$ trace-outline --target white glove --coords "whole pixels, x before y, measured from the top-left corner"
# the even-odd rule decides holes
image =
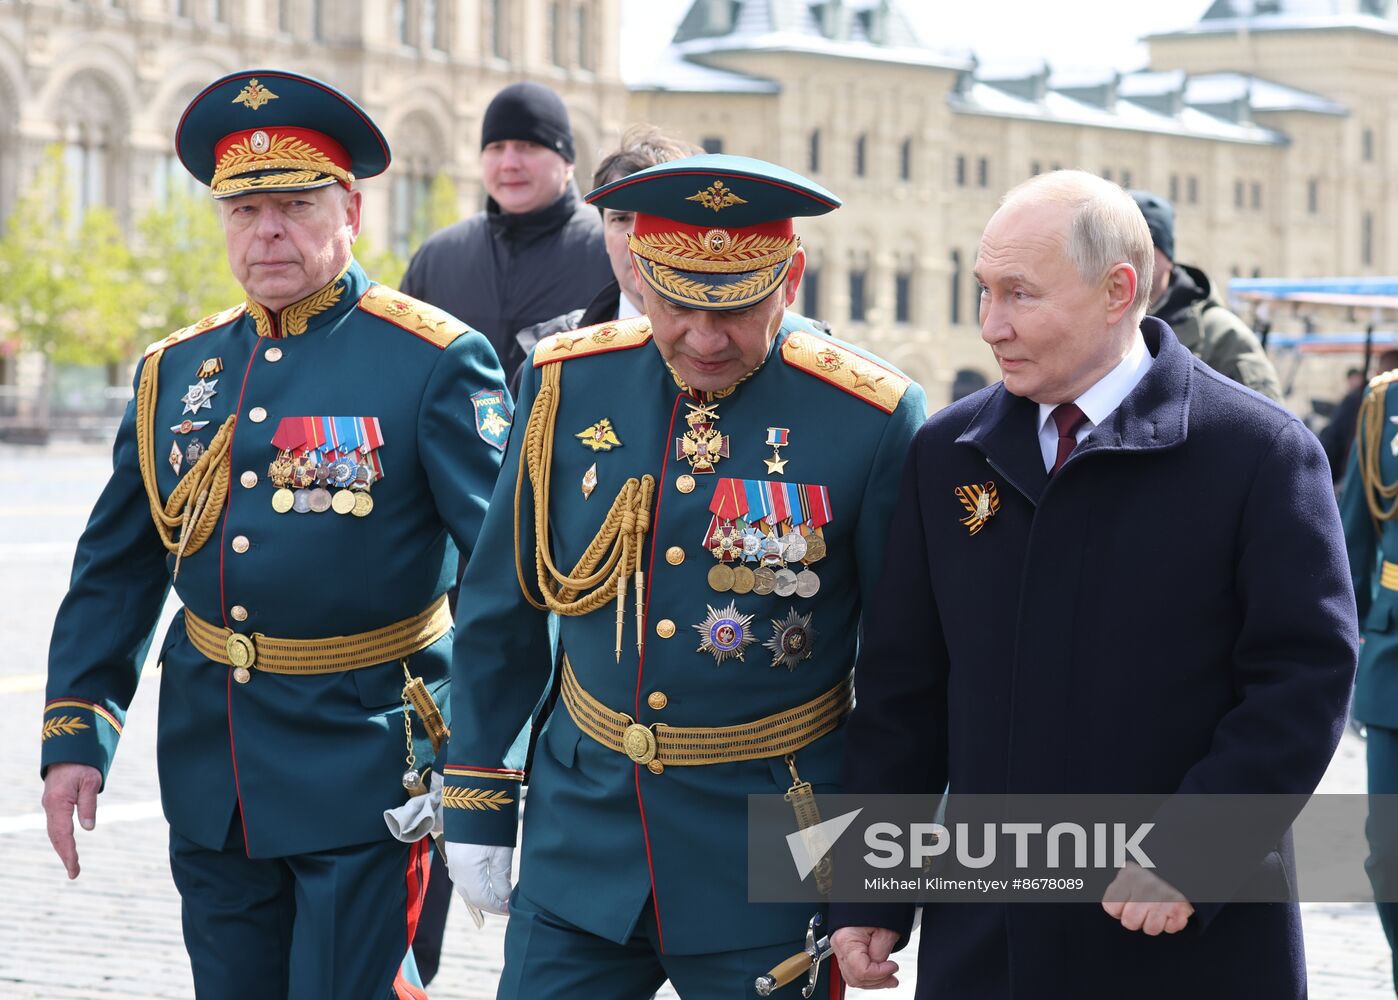
[[[505,846],[490,846],[448,842],[446,846],[446,862],[456,891],[469,904],[489,913],[507,915],[508,901],[512,886],[511,877],[512,872],[513,848]]]
[[[410,797],[403,805],[384,812],[384,819],[392,835],[402,842],[412,844],[429,834],[440,835],[443,830],[442,793],[443,781],[440,775],[432,773],[429,794]]]

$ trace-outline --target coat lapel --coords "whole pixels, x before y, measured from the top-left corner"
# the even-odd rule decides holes
[[[984,453],[988,462],[1004,480],[1036,506],[1047,482],[1047,475],[1037,437],[1038,406],[1027,398],[1014,396],[999,383],[991,392],[982,408],[975,414],[956,442],[976,447]]]
[[[1141,331],[1153,360],[1148,372],[1111,415],[1075,451],[1070,462],[1095,452],[1160,450],[1181,444],[1186,438],[1193,365],[1192,355],[1177,340],[1167,324],[1148,316],[1142,321]],[[1001,383],[993,389],[956,441],[982,450],[991,466],[1011,485],[1037,506],[1048,480],[1038,439],[1038,405],[1028,398],[1011,395]]]

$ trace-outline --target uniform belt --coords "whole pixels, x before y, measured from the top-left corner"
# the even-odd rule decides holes
[[[853,689],[852,674],[820,696],[785,711],[742,724],[720,727],[679,727],[658,723],[647,726],[635,722],[630,716],[608,709],[581,687],[565,655],[560,696],[580,730],[599,743],[658,773],[664,766],[690,766],[767,758],[793,753],[837,728],[851,709]]]
[[[1393,590],[1398,590],[1398,565],[1385,560],[1382,562],[1380,582],[1383,588]]]
[[[210,660],[239,668],[254,668],[269,673],[303,675],[325,674],[362,668],[400,659],[430,646],[450,630],[453,621],[445,594],[419,614],[377,629],[353,635],[310,639],[282,639],[255,633],[247,635],[214,625],[200,618],[187,608],[184,612],[188,637],[197,650]]]

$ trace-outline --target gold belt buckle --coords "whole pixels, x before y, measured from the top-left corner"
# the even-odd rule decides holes
[[[250,669],[256,662],[256,649],[251,637],[237,633],[231,633],[226,640],[225,649],[229,663],[234,667],[234,679],[241,684],[247,683],[251,676]]]
[[[655,759],[657,751],[657,743],[654,732],[647,726],[637,723],[631,723],[625,730],[623,736],[623,749],[627,756],[635,763],[641,765],[647,765]]]

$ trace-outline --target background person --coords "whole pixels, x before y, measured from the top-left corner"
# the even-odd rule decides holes
[[[488,197],[484,210],[429,237],[415,253],[400,284],[403,291],[452,313],[488,337],[507,373],[513,373],[524,358],[514,334],[521,329],[587,303],[611,276],[599,217],[579,199],[573,179],[576,150],[566,107],[555,91],[528,80],[507,86],[492,99],[483,116],[481,138],[481,174]]]
[[[1169,324],[1179,343],[1221,374],[1279,402],[1282,394],[1278,375],[1258,336],[1242,319],[1228,309],[1213,283],[1199,267],[1175,262],[1174,208],[1169,201],[1148,191],[1130,191],[1147,222],[1155,250],[1155,258],[1148,314]]]

